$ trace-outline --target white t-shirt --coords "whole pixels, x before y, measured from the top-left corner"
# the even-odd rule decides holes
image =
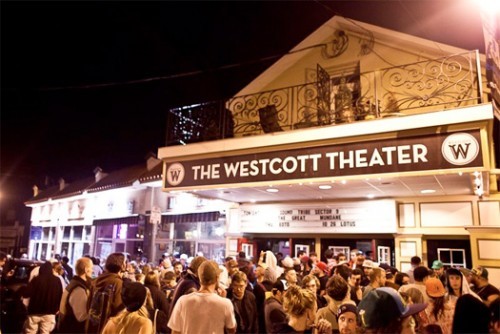
[[[236,322],[233,305],[230,300],[219,296],[214,293],[203,293],[196,292],[180,297],[173,309],[168,325],[173,331],[177,331],[183,334],[224,334],[224,328],[236,328]]]

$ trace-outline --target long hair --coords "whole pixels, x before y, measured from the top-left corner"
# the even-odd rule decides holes
[[[445,303],[445,296],[441,296],[443,297],[429,297],[433,303],[433,306],[432,313],[437,320],[439,316],[439,315],[444,313]]]

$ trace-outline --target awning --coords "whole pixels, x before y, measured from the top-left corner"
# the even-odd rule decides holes
[[[207,222],[218,221],[220,214],[218,210],[213,212],[204,212],[184,214],[174,215],[162,215],[161,224],[169,223],[184,223],[203,222]]]
[[[100,226],[119,225],[123,224],[130,225],[144,223],[144,219],[145,217],[141,215],[135,215],[133,216],[124,217],[116,218],[100,219],[96,219],[92,222],[94,226]]]

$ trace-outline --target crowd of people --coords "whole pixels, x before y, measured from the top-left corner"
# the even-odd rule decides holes
[[[500,333],[499,304],[499,290],[488,282],[489,274],[487,268],[446,268],[440,260],[434,261],[428,269],[417,255],[412,258],[409,272],[400,272],[396,268],[374,262],[369,255],[354,249],[349,255],[335,254],[330,249],[325,252],[323,261],[314,253],[306,254],[302,251],[294,258],[270,251],[262,251],[257,259],[247,258],[243,251],[234,257],[227,257],[221,265],[200,255],[193,258],[171,256],[165,253],[157,263],[133,262],[123,253],[110,253],[101,269],[99,261],[88,256],[81,257],[71,268],[67,258],[56,258],[44,263],[31,275],[29,284],[21,295],[28,314],[23,329],[23,333],[119,333],[128,334],[181,333],[185,334],[232,333],[312,333],[320,334],[391,333]]]

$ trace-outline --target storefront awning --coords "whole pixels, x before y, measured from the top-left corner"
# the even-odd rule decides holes
[[[100,226],[119,225],[123,224],[130,225],[137,224],[145,222],[144,221],[144,216],[140,215],[136,215],[132,216],[118,218],[98,219],[94,219],[93,224],[95,226]]]
[[[169,223],[183,223],[204,222],[217,221],[220,216],[220,211],[214,211],[212,212],[204,212],[184,214],[174,215],[162,215],[161,224]]]

